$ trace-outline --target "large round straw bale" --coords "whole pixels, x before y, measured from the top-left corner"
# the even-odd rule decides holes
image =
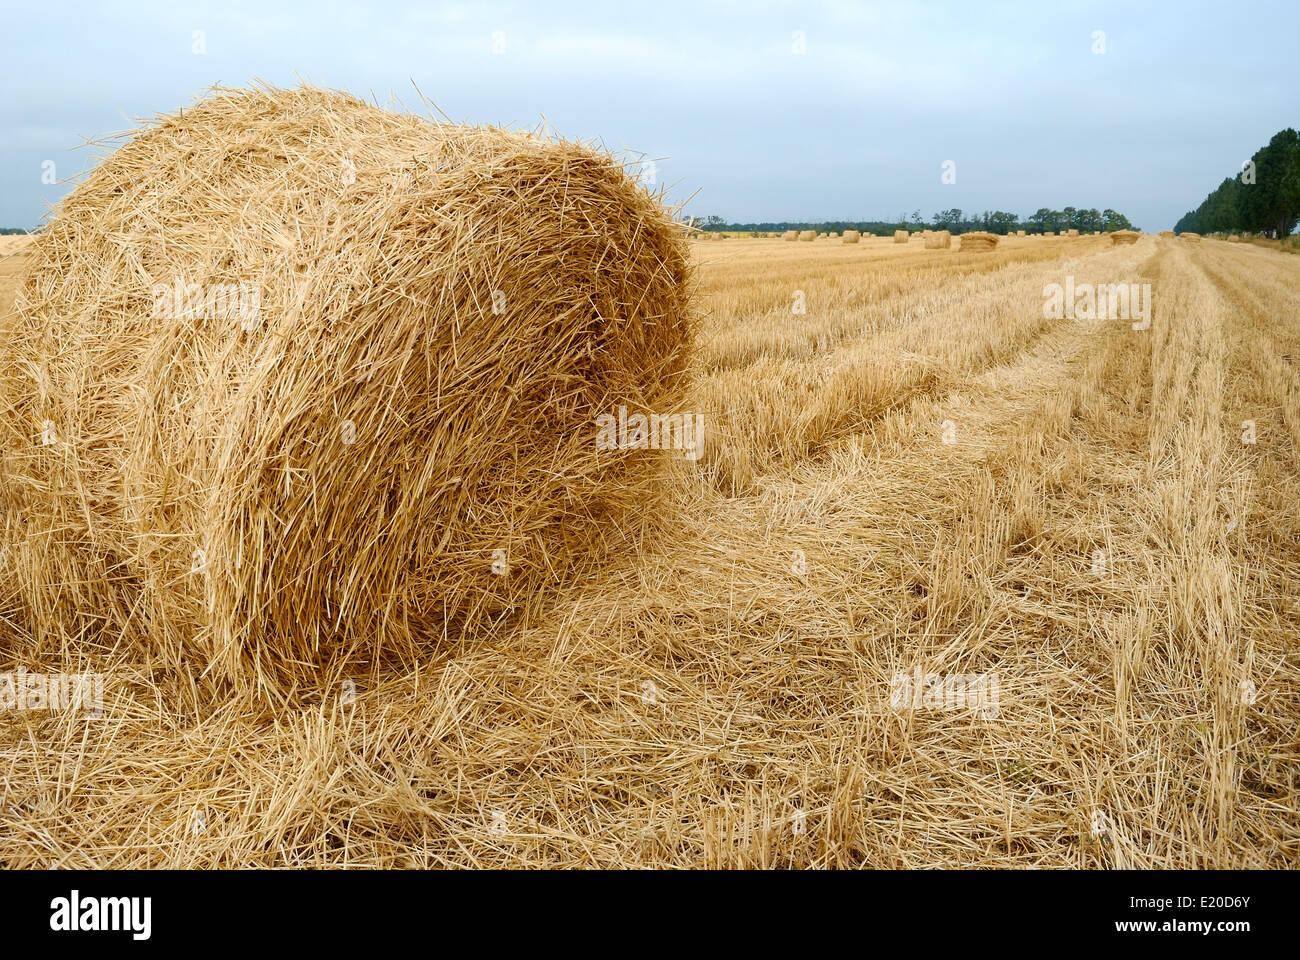
[[[798,241],[813,241],[816,237],[816,232],[811,230],[803,230],[798,235]]]
[[[1118,230],[1111,233],[1111,240],[1114,245],[1134,244],[1141,237],[1140,233],[1130,230]]]
[[[786,230],[782,235],[782,239],[786,241],[796,241],[799,237],[799,232],[792,230]]]
[[[907,243],[910,236],[908,230],[895,230],[893,237],[895,243]]]
[[[1232,243],[1241,243],[1241,237],[1235,234],[1227,236],[1226,241]]]
[[[37,242],[11,342],[0,344],[0,393],[14,408],[0,429],[8,455],[6,498],[20,501],[28,532],[20,565],[37,634],[93,628],[114,641],[129,627],[162,648],[194,652],[191,664],[268,692],[314,681],[324,671],[425,656],[433,643],[506,612],[587,557],[661,485],[659,450],[598,449],[596,417],[620,412],[680,413],[690,339],[688,258],[667,212],[611,157],[586,146],[494,129],[441,124],[319,89],[218,90],[181,113],[159,118],[131,137],[66,198]]]
[[[1080,234],[1078,229],[1070,228],[1067,233],[1067,236],[1072,237],[1078,237]]]
[[[856,244],[860,243],[860,231],[849,229],[844,231],[842,239],[842,242],[846,244]]]
[[[972,251],[979,252],[986,252],[995,249],[999,239],[997,235],[987,232],[977,231],[963,234],[962,233],[960,249],[964,252]]]
[[[1016,235],[1019,237],[1024,237],[1027,235],[1026,230],[1022,229],[1016,231]]]
[[[950,248],[951,242],[951,233],[947,230],[942,230],[938,231],[927,231],[924,237],[924,247],[927,249],[946,249]]]

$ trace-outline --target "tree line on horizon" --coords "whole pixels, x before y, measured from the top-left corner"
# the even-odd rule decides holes
[[[947,230],[955,234],[980,231],[1003,235],[1023,230],[1030,234],[1054,233],[1076,228],[1082,233],[1105,232],[1134,228],[1127,217],[1111,209],[1079,208],[1068,206],[1061,210],[1042,208],[1022,219],[1018,214],[1000,211],[967,214],[959,208],[938,211],[927,221],[916,210],[909,216],[901,213],[897,220],[729,223],[717,216],[706,216],[696,220],[697,226],[706,231],[751,232],[774,232],[790,230],[815,230],[821,232],[840,232],[850,229],[873,235],[887,236],[900,229],[915,230],[926,229]]]
[[[1270,141],[1243,164],[1239,173],[1222,181],[1196,209],[1185,214],[1175,225],[1175,232],[1216,233],[1257,233],[1279,239],[1289,236],[1300,219],[1300,136],[1295,129],[1287,128],[1274,135]]]

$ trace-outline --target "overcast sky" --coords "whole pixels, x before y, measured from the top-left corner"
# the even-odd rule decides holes
[[[661,158],[656,171],[679,202],[696,193],[686,212],[738,221],[886,218],[913,211],[1004,209],[1024,215],[1044,206],[1113,207],[1147,231],[1168,228],[1280,128],[1300,126],[1300,1],[1220,3],[1050,2],[852,3],[673,2],[515,3],[262,2],[254,3],[9,4],[0,43],[0,226],[34,227],[69,186],[42,183],[43,161],[53,160],[59,179],[73,177],[92,159],[84,140],[129,127],[138,117],[176,110],[214,84],[311,82],[420,107],[411,81],[454,120],[532,128],[544,118],[557,133]],[[941,183],[942,164],[955,163],[956,184]]]

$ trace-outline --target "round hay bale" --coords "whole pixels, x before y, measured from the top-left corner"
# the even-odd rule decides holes
[[[782,235],[782,239],[786,241],[796,241],[799,237],[799,233],[794,230],[786,230]]]
[[[813,241],[816,237],[816,232],[811,230],[803,230],[798,235],[798,241]]]
[[[195,676],[209,669],[243,689],[279,697],[360,665],[412,664],[440,641],[497,618],[600,552],[623,517],[642,515],[661,482],[665,451],[599,447],[597,417],[639,412],[680,413],[691,334],[686,250],[666,211],[610,157],[585,146],[493,129],[436,123],[321,89],[224,90],[136,132],[71,192],[38,240],[10,341],[0,345],[0,393],[13,408],[0,427],[8,456],[5,497],[27,517],[24,591],[38,639],[88,630],[111,645],[125,634],[185,656]]]
[[[987,252],[995,249],[999,239],[997,235],[987,232],[977,231],[960,235],[961,241],[960,250],[964,252]]]
[[[1231,243],[1241,243],[1241,237],[1237,235],[1229,235],[1226,240]]]
[[[1074,228],[1068,230],[1068,237],[1077,237],[1080,235],[1078,229],[1072,229]]]
[[[1114,245],[1123,245],[1136,243],[1141,236],[1138,232],[1130,230],[1119,230],[1111,233],[1111,240]]]
[[[1026,230],[1021,229],[1016,231],[1016,235],[1019,237],[1025,237],[1027,234]]]
[[[942,230],[938,231],[927,231],[923,237],[925,249],[948,249],[951,245],[951,233],[947,230]]]
[[[893,237],[895,243],[907,243],[910,237],[909,232],[905,230],[895,230]]]
[[[860,244],[860,231],[850,229],[843,232],[842,242],[846,244]]]

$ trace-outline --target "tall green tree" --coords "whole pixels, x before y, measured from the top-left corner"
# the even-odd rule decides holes
[[[1278,238],[1288,236],[1300,220],[1300,137],[1294,129],[1287,128],[1274,135],[1266,146],[1255,152],[1242,170],[1222,181],[1196,209],[1185,214],[1174,227],[1177,231],[1207,233],[1244,231],[1265,233]]]

